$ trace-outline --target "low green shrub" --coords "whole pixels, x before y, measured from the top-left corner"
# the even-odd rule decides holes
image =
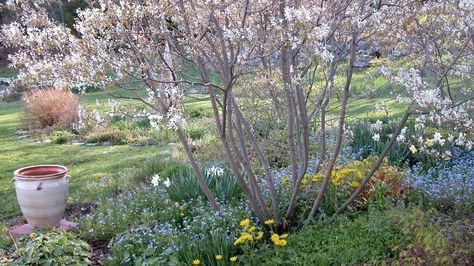
[[[469,254],[469,250],[448,238],[446,230],[438,224],[434,222],[433,218],[437,216],[436,212],[432,211],[424,211],[417,207],[412,207],[408,209],[397,209],[391,211],[390,216],[401,229],[401,232],[408,243],[399,254],[398,263],[402,265],[472,265],[473,254]]]
[[[262,149],[266,155],[269,163],[271,167],[278,168],[285,167],[290,164],[290,158],[288,150],[288,146],[287,131],[285,130],[275,130],[269,132],[264,138],[260,140]]]
[[[206,125],[203,124],[193,123],[187,126],[185,130],[189,137],[193,140],[198,140],[202,138],[207,132],[207,130]]]
[[[125,132],[118,129],[108,128],[99,128],[92,132],[92,134],[88,137],[87,142],[90,143],[100,143],[109,142],[113,144],[124,144],[128,142],[128,137],[126,133]]]
[[[209,118],[213,116],[211,107],[189,105],[185,105],[184,110],[185,117],[186,116],[193,118],[201,118],[205,117]]]
[[[59,131],[55,131],[54,134],[53,138],[53,142],[57,144],[63,144],[65,143],[71,139],[73,135],[71,132],[63,130]]]
[[[92,264],[90,260],[92,254],[92,250],[88,243],[79,239],[75,234],[61,230],[52,230],[52,231],[32,233],[28,237],[24,246],[16,250],[16,252],[20,257],[15,262],[16,264],[25,265],[88,265]]]

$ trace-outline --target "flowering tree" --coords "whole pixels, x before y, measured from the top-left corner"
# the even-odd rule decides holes
[[[79,11],[75,27],[78,37],[63,25],[50,19],[40,1],[17,0],[8,2],[8,6],[16,9],[20,14],[21,20],[2,28],[3,41],[19,49],[10,58],[14,66],[20,69],[19,80],[36,86],[51,85],[65,88],[85,82],[94,84],[115,97],[131,98],[142,102],[156,112],[149,117],[153,125],[163,124],[176,131],[199,182],[211,205],[218,211],[218,205],[202,177],[183,130],[185,123],[182,110],[183,88],[189,84],[204,86],[209,92],[215,124],[230,169],[242,188],[255,215],[262,221],[272,218],[278,226],[287,226],[295,216],[298,194],[307,187],[302,185],[311,155],[309,150],[311,133],[318,133],[320,148],[318,171],[324,176],[307,221],[311,221],[322,201],[341,150],[345,134],[348,99],[350,94],[355,62],[359,59],[358,44],[362,42],[376,42],[385,38],[394,38],[403,49],[409,49],[413,58],[409,70],[383,68],[382,72],[394,83],[404,86],[407,92],[398,98],[406,103],[407,109],[380,156],[359,186],[335,213],[343,211],[360,193],[396,141],[406,141],[404,125],[411,115],[423,115],[437,123],[452,123],[457,130],[472,131],[472,99],[456,101],[449,76],[454,73],[471,79],[469,66],[474,44],[472,36],[473,7],[469,1],[442,1],[438,3],[411,1],[286,1],[226,1],[161,1],[103,0],[91,1],[89,8]],[[257,93],[277,123],[285,129],[290,160],[292,191],[287,209],[281,210],[270,163],[258,140],[246,102],[246,92]],[[335,142],[329,142],[326,129],[328,106],[339,97],[340,103]],[[251,157],[254,153],[264,173],[259,176]],[[116,86],[128,90],[133,96],[117,95]],[[336,82],[336,72],[345,69],[344,82]],[[144,88],[149,93],[146,98],[137,91]],[[189,71],[196,71],[200,77],[188,76]],[[316,120],[319,126],[312,131],[310,127]],[[437,135],[433,141],[441,141]]]

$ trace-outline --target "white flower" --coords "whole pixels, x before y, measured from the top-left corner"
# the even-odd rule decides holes
[[[152,177],[152,181],[151,182],[155,187],[158,186],[160,181],[161,181],[161,177],[159,175],[155,175]]]
[[[222,168],[214,166],[210,167],[212,168],[207,169],[207,175],[221,176],[224,172],[224,170]]]
[[[161,121],[163,118],[164,117],[158,114],[150,114],[148,117],[148,118],[150,122],[150,126],[155,129],[157,130],[161,129],[160,128]]]
[[[374,141],[379,141],[380,139],[380,135],[378,134],[374,134],[372,138]]]
[[[375,132],[379,132],[382,129],[383,123],[381,120],[377,120],[376,123],[371,125],[371,129]]]
[[[165,187],[169,187],[171,184],[171,182],[169,178],[167,178],[163,183],[163,184]]]
[[[433,141],[436,143],[439,143],[440,145],[444,145],[445,141],[446,140],[442,139],[442,135],[440,133],[436,132],[433,137]]]
[[[463,146],[465,143],[465,134],[461,132],[460,132],[458,136],[458,138],[456,142],[456,145],[461,146]]]
[[[396,139],[397,141],[398,142],[402,142],[406,140],[405,134],[406,134],[407,127],[404,127],[401,131],[399,135],[398,135]]]
[[[454,140],[454,136],[451,134],[449,134],[447,139],[450,143],[451,142]]]

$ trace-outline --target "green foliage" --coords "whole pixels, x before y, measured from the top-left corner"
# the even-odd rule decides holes
[[[156,265],[170,263],[174,260],[170,259],[166,249],[174,240],[172,233],[164,231],[162,225],[151,226],[147,224],[142,224],[135,228],[132,228],[121,233],[114,237],[110,242],[111,253],[114,255],[110,260],[106,261],[106,265],[128,265],[132,264],[139,265]]]
[[[400,233],[396,225],[389,220],[384,212],[374,211],[367,214],[362,214],[352,219],[346,216],[341,216],[334,223],[329,223],[323,219],[319,220],[297,232],[293,234],[289,234],[287,247],[278,248],[271,248],[267,246],[263,246],[254,254],[245,254],[243,259],[246,261],[253,261],[254,265],[339,265],[363,263],[374,263],[378,261],[385,261],[393,257],[397,254],[394,248],[398,245],[403,245],[406,241]],[[258,258],[257,262],[254,261]]]
[[[157,174],[165,176],[170,176],[182,171],[186,170],[186,167],[173,161],[165,159],[149,158],[143,162],[140,166],[136,168],[131,177],[132,183],[141,183],[149,179],[152,175]]]
[[[109,142],[112,144],[124,144],[128,142],[127,135],[126,133],[120,130],[111,128],[100,128],[96,130],[88,137],[87,142],[90,143],[100,143]]]
[[[380,141],[374,141],[372,138],[373,134],[370,129],[371,124],[375,123],[375,120],[366,120],[360,121],[351,125],[351,129],[354,136],[350,144],[353,152],[358,154],[363,159],[373,155],[377,155],[381,154],[385,146],[385,143],[389,141],[388,136],[389,135],[396,131],[397,125],[396,121],[381,119],[384,124],[383,128],[380,134]],[[408,164],[409,165],[413,165],[417,163],[422,163],[425,169],[427,169],[437,164],[435,158],[425,153],[418,153],[414,154],[410,152],[409,145],[403,144],[395,143],[388,153],[387,156],[388,160],[393,164],[400,166]],[[409,136],[415,135],[414,122],[410,120],[407,124],[407,128],[406,135]]]
[[[71,132],[65,130],[61,130],[59,131],[55,131],[54,134],[53,138],[53,142],[57,144],[63,144],[67,142],[73,135]]]
[[[288,144],[287,131],[285,130],[274,130],[267,133],[265,138],[261,140],[261,146],[263,151],[266,155],[271,166],[277,168],[288,166],[290,164],[290,160],[287,142]]]
[[[91,247],[86,242],[79,239],[74,234],[60,230],[55,230],[47,232],[40,232],[30,234],[24,247],[19,248],[16,252],[21,257],[14,262],[21,265],[87,265],[91,264],[90,258],[91,256]]]
[[[81,226],[81,238],[91,242],[101,242],[108,241],[118,233],[126,230],[131,227],[137,226],[143,223],[149,223],[161,221],[159,214],[160,209],[164,208],[165,199],[155,190],[151,188],[145,189],[143,188],[136,191],[132,191],[122,194],[115,198],[111,198],[105,201],[92,213],[80,220]]]
[[[409,209],[400,209],[392,211],[390,215],[401,228],[401,232],[408,243],[399,254],[399,263],[405,265],[470,265],[473,261],[469,262],[468,250],[461,246],[449,240],[444,229],[430,220],[437,214],[432,211],[425,212],[421,208],[413,207]]]
[[[184,111],[185,116],[193,118],[202,118],[206,117],[208,118],[212,117],[212,109],[207,106],[195,106],[189,105],[191,106],[185,106]]]
[[[10,248],[11,248],[12,242],[11,238],[9,237],[8,228],[6,225],[2,224],[0,224],[0,256],[2,256],[2,251],[4,251]]]
[[[84,93],[88,93],[95,92],[99,90],[98,88],[90,84],[84,83],[80,84],[79,84],[70,88],[71,91],[76,94]]]
[[[189,239],[189,237],[185,235],[180,235],[174,242],[180,247],[176,255],[179,261],[183,262],[187,265],[191,265],[193,260],[198,259],[200,260],[202,265],[210,265],[214,266],[219,265],[225,265],[229,264],[229,258],[238,252],[238,248],[232,243],[232,236],[226,236],[226,233],[219,229],[208,232],[202,232],[202,239]],[[222,255],[223,257],[222,261],[217,261],[215,257],[217,255]]]
[[[179,172],[171,177],[171,182],[169,186],[165,186],[164,189],[170,199],[176,202],[187,201],[201,197],[204,198],[205,196],[200,187],[196,177],[191,169],[187,169],[187,170]],[[238,199],[243,195],[240,187],[236,180],[230,172],[224,171],[222,175],[216,175],[204,170],[201,172],[205,179],[211,191],[216,198],[228,200]]]
[[[189,125],[188,125],[185,130],[189,137],[193,140],[198,140],[202,138],[207,132],[207,129],[208,125],[206,125],[203,123],[193,123]]]

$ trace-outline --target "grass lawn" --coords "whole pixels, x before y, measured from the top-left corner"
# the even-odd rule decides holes
[[[125,146],[82,146],[62,144],[42,144],[17,139],[15,134],[16,128],[20,126],[20,120],[22,113],[22,106],[17,103],[0,104],[0,207],[0,221],[20,215],[20,210],[17,203],[13,184],[11,182],[12,174],[15,169],[24,166],[36,164],[60,164],[68,166],[72,177],[70,187],[70,202],[91,200],[106,196],[113,189],[127,187],[127,176],[130,176],[134,168],[139,168],[147,159],[165,157],[169,157],[170,148],[163,146],[145,146],[141,147]]]

